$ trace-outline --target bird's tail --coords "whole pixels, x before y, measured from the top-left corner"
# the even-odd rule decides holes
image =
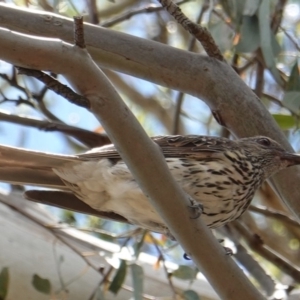
[[[18,148],[0,145],[0,181],[15,184],[24,184],[41,186],[60,189],[65,188],[65,186],[61,179],[54,173],[52,169],[60,166],[80,160],[77,156],[59,155],[34,151]]]

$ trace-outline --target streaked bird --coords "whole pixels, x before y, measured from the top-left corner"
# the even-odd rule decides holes
[[[64,207],[70,205],[73,209],[119,220],[124,220],[153,231],[166,233],[167,229],[165,223],[156,212],[139,187],[126,165],[113,145],[108,145],[77,155],[59,155],[32,151],[0,145],[0,181],[24,185],[35,185],[50,188],[56,190],[32,191],[26,192],[26,197],[36,201],[50,199],[48,203],[55,202]],[[241,139],[233,141],[225,138],[202,136],[159,136],[152,139],[159,145],[169,168],[174,178],[187,194],[197,203],[201,204],[203,208],[201,217],[210,228],[216,228],[236,219],[243,214],[249,205],[256,191],[266,179],[284,168],[300,164],[300,156],[287,152],[276,142],[266,137],[261,136]],[[171,206],[173,199],[169,199]]]

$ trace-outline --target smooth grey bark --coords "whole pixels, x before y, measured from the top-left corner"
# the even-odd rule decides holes
[[[141,126],[104,75],[92,60],[86,51],[56,39],[34,38],[28,35],[24,35],[4,29],[0,29],[0,37],[1,43],[0,56],[3,60],[22,67],[50,70],[56,73],[62,74],[77,91],[89,99],[90,103],[89,109],[99,119],[127,165],[154,207],[164,220],[171,232],[210,282],[222,299],[238,300],[244,297],[251,299],[263,299],[262,295],[257,291],[230,257],[225,255],[224,251],[200,218],[192,219],[188,207],[190,203],[188,197],[175,182],[168,169],[164,159],[156,144],[149,139]]]
[[[108,29],[86,24],[85,29],[85,39],[90,54],[99,66],[128,74],[137,77],[193,95],[205,101],[210,107],[212,111],[216,111],[223,124],[237,137],[242,137],[260,135],[266,135],[276,140],[289,151],[293,150],[275,121],[261,102],[251,90],[232,69],[229,65],[208,57],[181,50],[155,42],[135,37]],[[73,20],[50,14],[22,10],[0,5],[0,26],[23,33],[41,35],[49,37],[56,37],[66,41],[72,42],[73,36]],[[270,180],[279,195],[296,216],[300,218],[300,201],[298,201],[299,193],[300,167],[294,167],[280,172]]]

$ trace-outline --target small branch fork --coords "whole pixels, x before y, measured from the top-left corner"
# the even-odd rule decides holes
[[[79,106],[83,107],[90,110],[91,106],[90,102],[87,98],[80,95],[76,93],[70,88],[67,86],[62,84],[57,80],[53,77],[41,71],[30,69],[25,68],[21,67],[17,67],[19,74],[22,74],[30,76],[35,78],[44,83],[48,88],[56,93],[61,96],[65,98],[70,102]]]
[[[213,57],[221,61],[225,61],[225,60],[219,48],[216,44],[213,38],[208,30],[204,27],[195,23],[188,19],[188,18],[181,10],[177,5],[170,0],[159,0],[162,6],[167,10],[169,14],[173,16],[177,22],[183,26],[183,28],[193,35],[202,45],[208,56]]]

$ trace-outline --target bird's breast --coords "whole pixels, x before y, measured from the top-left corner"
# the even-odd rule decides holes
[[[54,170],[54,171],[78,197],[96,210],[105,211],[111,211],[121,215],[128,219],[133,223],[153,230],[160,231],[158,227],[164,227],[163,222],[141,190],[124,162],[120,160],[116,163],[112,163],[109,159],[102,159],[98,161],[85,161],[78,163],[73,163]],[[253,196],[254,191],[249,184],[249,179],[242,171],[238,171],[231,161],[226,158],[222,160],[210,158],[205,160],[171,158],[167,158],[166,161],[173,176],[182,188],[195,200],[203,205],[204,209],[202,217],[208,226],[213,227],[217,227],[240,216],[248,205]],[[163,181],[160,188],[164,188]],[[170,205],[172,205],[172,199],[170,199]]]

